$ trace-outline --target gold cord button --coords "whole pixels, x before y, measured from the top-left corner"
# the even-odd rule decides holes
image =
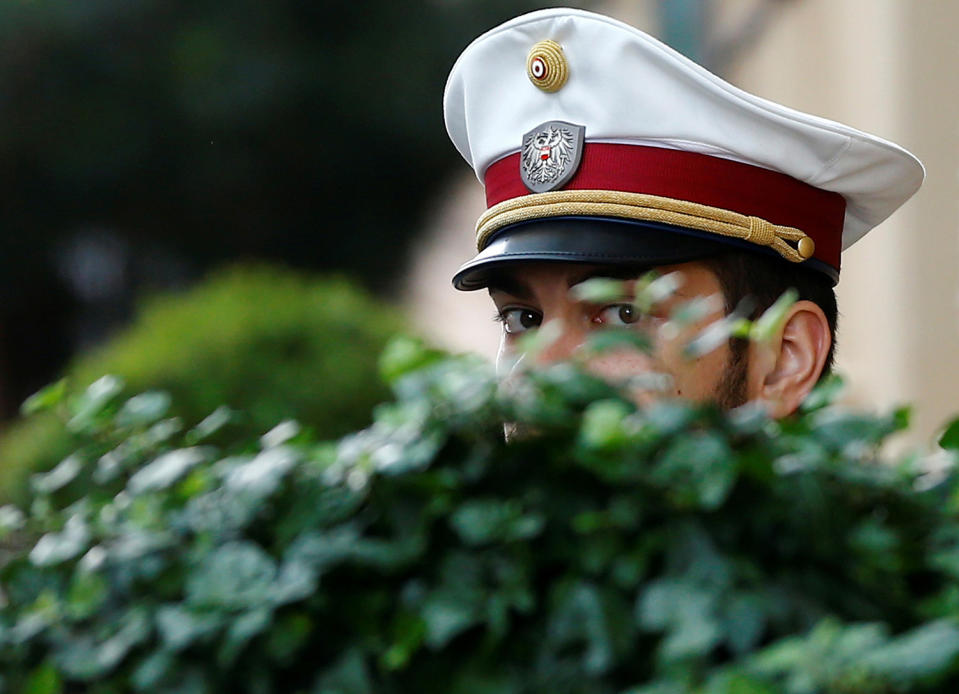
[[[815,242],[809,236],[805,236],[799,240],[797,248],[800,256],[803,260],[807,260],[813,256],[815,252]]]
[[[535,44],[529,52],[527,60],[527,74],[532,83],[545,92],[552,93],[562,88],[568,79],[569,71],[568,65],[561,46],[553,40],[544,40]]]

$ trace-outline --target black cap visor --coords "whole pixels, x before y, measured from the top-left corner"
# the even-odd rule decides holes
[[[488,287],[490,276],[503,268],[521,262],[559,262],[607,265],[618,268],[647,268],[696,260],[735,250],[744,250],[786,262],[776,251],[742,240],[662,223],[599,217],[570,216],[538,219],[509,226],[497,232],[482,251],[458,270],[452,281],[455,288],[466,292]],[[803,263],[804,268],[828,274],[834,285],[838,280],[838,270],[811,258]]]
[[[506,266],[521,262],[564,262],[641,268],[685,262],[715,255],[731,248],[724,240],[713,235],[661,223],[594,217],[557,217],[520,223],[500,230],[479,254],[460,268],[451,281],[456,289],[470,291],[486,288],[490,275]]]

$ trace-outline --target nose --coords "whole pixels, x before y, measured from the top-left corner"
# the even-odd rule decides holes
[[[570,360],[576,352],[585,342],[587,335],[587,331],[575,321],[569,320],[556,319],[556,320],[543,326],[546,331],[555,330],[555,337],[547,335],[546,344],[537,355],[536,363],[543,366],[558,362]]]

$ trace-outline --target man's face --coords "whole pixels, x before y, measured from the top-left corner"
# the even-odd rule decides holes
[[[615,383],[647,373],[663,374],[668,377],[662,394],[702,401],[712,400],[724,407],[733,407],[745,402],[746,366],[743,359],[733,355],[726,340],[714,350],[693,359],[684,353],[685,345],[708,325],[724,317],[721,289],[715,274],[700,262],[656,267],[658,274],[680,272],[681,284],[674,294],[643,316],[632,302],[635,280],[624,281],[622,300],[596,304],[576,298],[571,288],[590,278],[606,276],[603,267],[559,262],[519,264],[503,272],[490,286],[490,295],[497,308],[497,319],[504,325],[499,360],[515,359],[518,339],[542,325],[556,321],[559,336],[535,356],[540,364],[573,359],[593,331],[614,328],[647,331],[655,347],[649,355],[638,348],[622,348],[587,357],[586,364],[590,371]],[[679,332],[668,323],[671,312],[679,305],[697,298],[711,298],[710,313]],[[633,391],[637,402],[647,402],[651,396],[648,390],[638,388]]]

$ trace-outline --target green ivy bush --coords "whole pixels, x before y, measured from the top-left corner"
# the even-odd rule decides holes
[[[470,357],[444,357],[410,340],[396,340],[382,358],[396,398],[377,408],[372,426],[329,443],[287,421],[240,446],[225,429],[221,410],[188,429],[168,414],[169,398],[155,391],[125,398],[120,382],[106,377],[72,398],[55,389],[37,395],[31,406],[60,410],[83,443],[51,472],[33,477],[30,506],[0,508],[5,547],[0,570],[0,667],[6,692],[375,694],[386,693],[717,694],[950,692],[959,685],[959,475],[925,473],[919,455],[880,464],[879,447],[906,424],[906,411],[876,417],[833,405],[834,381],[818,390],[795,417],[773,422],[749,405],[726,414],[706,405],[666,400],[639,410],[613,387],[566,364],[531,373],[503,389],[488,365]],[[503,421],[518,422],[529,433],[507,445],[502,438]],[[959,419],[940,440],[950,456],[959,452]]]
[[[221,270],[187,292],[157,296],[145,302],[133,324],[99,348],[78,358],[65,372],[70,392],[108,372],[124,379],[128,394],[159,388],[172,396],[172,412],[187,421],[197,421],[224,403],[237,411],[233,426],[250,436],[260,434],[288,416],[315,426],[318,437],[336,437],[367,424],[371,408],[390,394],[376,375],[376,360],[390,336],[404,324],[395,307],[381,304],[347,280],[312,277],[270,266],[235,266]],[[45,416],[14,424],[0,440],[0,498],[22,498],[28,473],[49,468],[71,452],[75,441],[55,417]]]

